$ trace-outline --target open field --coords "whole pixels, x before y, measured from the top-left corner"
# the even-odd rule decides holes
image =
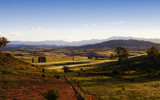
[[[93,68],[93,66],[104,63],[113,61],[117,61],[115,60],[111,60],[110,58],[110,54],[113,53],[113,50],[108,50],[107,52],[102,49],[104,51],[97,51],[97,53],[101,55],[105,55],[106,56],[105,58],[93,59],[88,59],[88,57],[87,56],[81,56],[75,55],[77,56],[71,56],[67,54],[72,52],[69,50],[63,50],[63,49],[59,51],[42,52],[37,52],[33,54],[33,53],[28,52],[16,51],[12,52],[8,51],[17,58],[34,65],[43,67],[47,69],[52,69],[60,71],[62,71],[63,66],[66,66],[74,70],[80,70],[81,68],[88,69]],[[141,56],[141,55],[145,55],[145,52],[143,51],[131,51],[130,53],[130,57]],[[38,57],[41,56],[45,56],[46,58],[46,62],[42,63],[44,62],[39,63],[38,61]],[[75,50],[71,51],[74,52],[78,53],[82,51],[83,50],[73,51]],[[34,62],[32,64],[32,58],[34,58]],[[86,52],[82,52],[82,55],[84,54],[85,55]]]

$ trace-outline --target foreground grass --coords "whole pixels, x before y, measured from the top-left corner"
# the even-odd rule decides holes
[[[160,94],[159,93],[160,85],[160,81],[148,82],[143,83],[139,82],[129,82],[119,79],[117,79],[105,76],[98,77],[98,76],[91,77],[86,76],[88,77],[73,77],[79,84],[82,88],[83,89],[94,95],[98,98],[104,100],[112,99],[123,100],[137,100],[142,99],[140,100],[147,99],[153,99],[159,98]]]

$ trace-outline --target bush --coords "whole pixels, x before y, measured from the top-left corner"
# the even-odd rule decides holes
[[[78,72],[78,76],[81,76],[81,72]]]
[[[65,73],[71,72],[72,71],[68,68],[70,67],[64,66],[63,69]]]
[[[57,100],[59,97],[59,91],[56,89],[55,88],[48,90],[44,95],[44,97],[48,100]]]
[[[42,72],[45,72],[45,69],[43,67]]]
[[[58,79],[61,77],[58,75],[54,75],[55,78]]]
[[[122,73],[118,70],[113,70],[112,73],[112,75],[117,76],[118,76]]]
[[[45,74],[42,74],[42,77],[45,78],[46,77]]]

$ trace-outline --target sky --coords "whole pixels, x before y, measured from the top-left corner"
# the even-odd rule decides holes
[[[160,38],[160,0],[0,0],[0,36],[6,36],[9,40],[34,41],[53,40],[76,41],[94,39],[105,39],[114,36],[128,36],[146,38]]]

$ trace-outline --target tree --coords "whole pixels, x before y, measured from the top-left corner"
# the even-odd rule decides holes
[[[158,57],[160,54],[157,46],[153,46],[149,48],[148,48],[146,52],[147,54],[152,60],[156,61]]]
[[[99,55],[95,52],[93,51],[89,52],[88,52],[87,56],[88,54],[88,59],[92,59],[97,56]]]
[[[34,63],[34,58],[32,58],[32,63]]]
[[[6,47],[6,46],[9,42],[7,38],[3,37],[0,37],[0,47]]]
[[[115,52],[114,56],[113,54],[111,54],[111,58],[118,58],[118,64],[123,60],[127,60],[129,55],[129,54],[128,50],[124,47],[117,47],[115,51]]]

